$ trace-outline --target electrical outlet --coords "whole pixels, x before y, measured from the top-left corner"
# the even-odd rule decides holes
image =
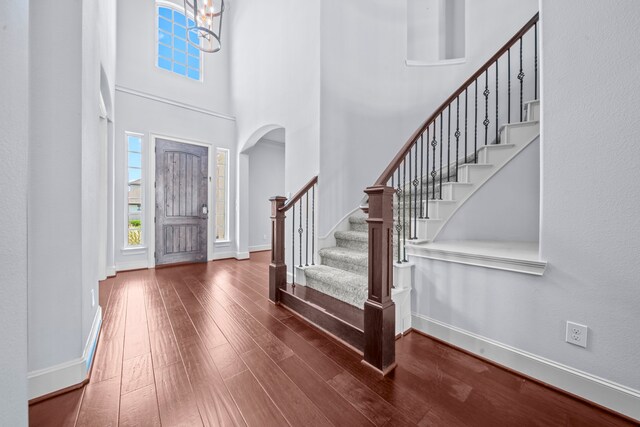
[[[91,298],[92,308],[95,307],[95,302],[96,304],[95,297],[95,293],[94,289],[91,289]]]
[[[567,321],[566,330],[566,342],[585,348],[587,347],[588,326],[579,324],[573,322]]]

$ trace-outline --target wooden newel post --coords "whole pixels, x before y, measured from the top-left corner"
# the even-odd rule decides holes
[[[364,309],[364,333],[365,337],[364,354],[364,363],[369,365],[385,375],[395,368],[395,305],[391,298],[391,291],[393,280],[393,255],[392,251],[393,221],[393,203],[394,189],[387,186],[374,186],[366,189],[365,193],[369,196],[368,220],[369,248],[368,283],[368,297]]]
[[[284,261],[285,259],[285,213],[280,210],[286,202],[287,198],[280,196],[275,196],[269,199],[271,203],[272,235],[271,246],[271,262],[269,268],[269,299],[274,303],[279,303],[279,288],[286,285],[287,267]]]

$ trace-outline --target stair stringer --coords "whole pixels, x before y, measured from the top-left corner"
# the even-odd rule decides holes
[[[491,174],[476,182],[472,182],[473,186],[469,192],[455,201],[455,206],[448,214],[446,218],[418,219],[418,223],[422,225],[422,231],[419,227],[419,235],[418,240],[411,240],[412,244],[426,243],[437,240],[438,236],[448,222],[456,213],[466,201],[512,160],[517,156],[527,147],[539,138],[539,122],[522,122],[504,126],[501,132],[508,132],[509,128],[534,124],[538,125],[537,132],[532,136],[520,141],[514,141],[511,135],[501,138],[501,144],[497,145],[488,145],[479,148],[479,151],[493,149],[488,147],[495,147],[513,145],[513,149],[509,156],[499,162],[488,162],[485,154],[479,155],[479,164],[492,164]],[[435,231],[424,230],[428,220],[434,223]],[[430,237],[424,236],[425,231],[432,235]],[[453,184],[470,184],[468,183],[450,183]]]

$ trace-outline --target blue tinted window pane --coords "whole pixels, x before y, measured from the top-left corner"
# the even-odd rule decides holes
[[[141,169],[129,168],[128,173],[128,178],[129,182],[131,182],[137,180],[141,178]]]
[[[188,26],[191,27],[195,26],[195,22],[191,19],[189,19],[188,22]]]
[[[159,10],[159,15],[166,18],[170,20],[172,19],[172,13],[171,9],[163,7],[160,7]]]
[[[161,58],[159,56],[158,61],[158,65],[159,67],[167,70],[171,70],[172,68],[171,61],[167,59]]]
[[[160,17],[158,23],[159,29],[163,30],[170,33],[172,32],[172,26],[171,22],[167,20]]]
[[[173,28],[174,30],[174,36],[186,40],[186,31],[185,27],[174,24]]]
[[[189,40],[193,43],[197,45],[199,45],[198,35],[196,31],[189,31]]]
[[[161,57],[168,58],[166,59],[171,59],[172,55],[172,49],[159,43],[158,48],[158,55]]]
[[[159,42],[168,46],[172,46],[172,35],[169,33],[159,30],[158,35],[158,40]]]
[[[175,49],[180,51],[185,52],[187,48],[187,43],[185,40],[175,39],[174,42],[174,47]]]
[[[190,55],[199,57],[200,56],[199,51],[200,50],[190,44],[188,46],[188,52]]]
[[[129,136],[128,139],[128,150],[130,151],[141,152],[141,141],[139,137]]]
[[[139,153],[129,152],[128,155],[128,163],[129,167],[132,167],[141,168],[141,154]]]
[[[186,54],[178,51],[174,51],[174,62],[177,63],[184,65],[186,65],[187,61],[187,59]]]
[[[200,78],[200,74],[198,70],[196,69],[189,68],[188,73],[188,77],[195,80],[199,80]]]
[[[179,24],[183,26],[186,26],[186,20],[185,15],[177,11],[174,11],[174,22]]]
[[[199,58],[191,56],[189,56],[188,61],[188,65],[190,68],[199,69],[200,67],[200,63]]]
[[[173,71],[177,73],[178,74],[185,76],[186,74],[186,67],[183,65],[179,65],[181,64],[174,63],[173,66]]]

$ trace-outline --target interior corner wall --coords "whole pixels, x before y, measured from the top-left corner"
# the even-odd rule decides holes
[[[249,241],[248,245],[249,251],[271,249],[271,206],[270,197],[284,194],[285,145],[263,140],[257,143],[248,153],[249,159]]]
[[[277,0],[266,2],[262,0],[241,0],[234,3],[225,19],[229,18],[232,85],[232,101],[237,120],[239,150],[254,132],[266,125],[280,125],[286,129],[285,191],[294,193],[318,172],[319,161],[320,51],[320,0]]]
[[[405,63],[407,56],[407,1],[359,0],[347,2],[336,0],[323,0],[321,4],[321,122],[319,206],[319,233],[324,236],[346,214],[357,206],[364,197],[364,189],[373,183],[410,136],[439,105],[487,60],[520,28],[538,11],[538,0],[511,1],[507,0],[466,1],[466,63],[453,65],[424,67],[408,67]]]
[[[0,193],[3,199],[0,209],[0,270],[2,274],[0,285],[0,340],[3,349],[0,353],[0,371],[2,375],[2,385],[0,389],[0,426],[23,426],[28,424],[27,359],[27,228],[28,152],[29,34],[29,3],[21,0],[0,1],[0,28],[2,32],[0,39],[0,50],[4,58],[0,62],[0,94],[0,164]]]

